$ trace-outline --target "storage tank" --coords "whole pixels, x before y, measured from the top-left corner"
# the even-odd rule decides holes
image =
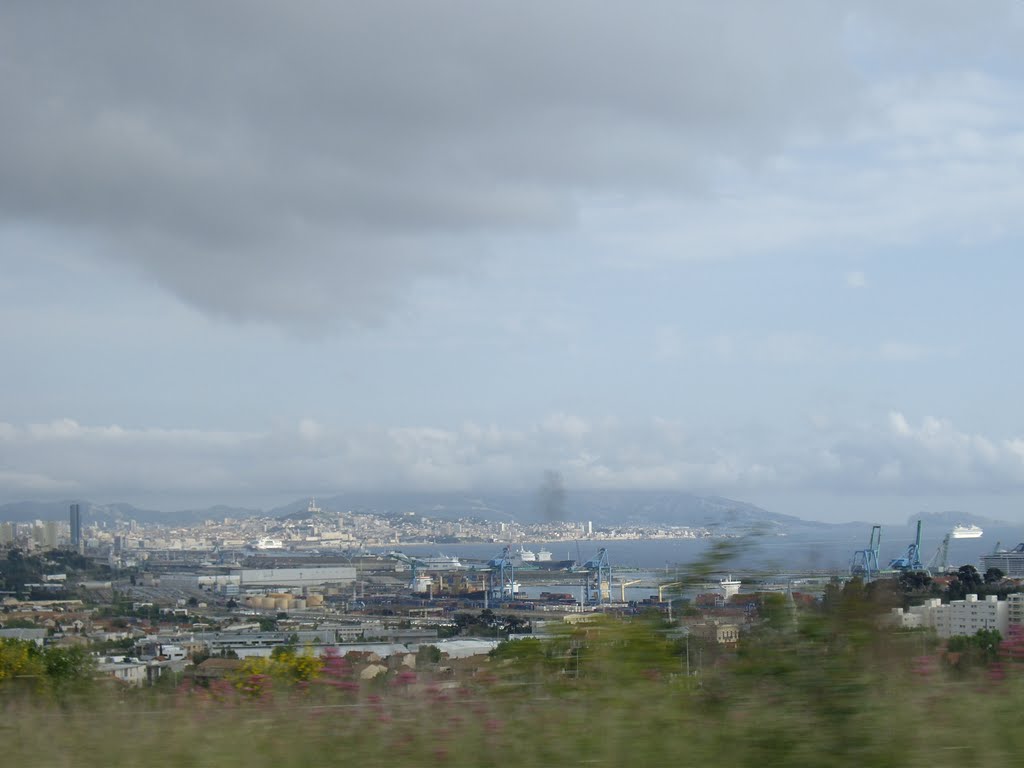
[[[297,598],[299,599],[293,599],[289,601],[289,608],[295,610],[302,610],[306,608],[307,602],[305,599]]]
[[[275,608],[281,610],[287,610],[291,601],[289,597],[278,597],[273,599],[274,605]]]
[[[322,595],[314,594],[309,594],[306,599],[307,606],[312,607],[320,607],[324,604],[324,599]]]

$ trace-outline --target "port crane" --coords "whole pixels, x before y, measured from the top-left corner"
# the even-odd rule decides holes
[[[874,525],[872,527],[868,549],[854,551],[850,569],[851,576],[862,576],[866,582],[880,571],[879,558],[881,535],[881,525]]]
[[[619,584],[621,592],[621,602],[625,603],[626,601],[625,590],[627,587],[635,585],[640,583],[644,580],[640,579],[635,579],[628,581],[621,581]]]
[[[912,571],[919,571],[923,570],[923,566],[920,560],[920,551],[922,523],[919,519],[917,522],[915,542],[908,546],[906,553],[902,556],[893,560],[889,564],[889,568],[895,570],[907,572]]]
[[[927,569],[939,575],[944,574],[948,571],[948,553],[950,540],[953,536],[951,532],[947,532],[943,538],[939,546],[927,564]]]
[[[423,561],[405,554],[399,551],[392,551],[387,553],[387,557],[402,563],[408,566],[411,572],[411,576],[409,588],[414,592],[417,588],[417,579],[418,571],[427,565]]]
[[[518,590],[518,586],[515,581],[513,560],[509,546],[505,546],[500,555],[488,562],[491,569],[489,573],[489,593],[493,599],[498,600],[513,598]],[[495,569],[497,569],[497,582],[495,582]]]
[[[586,604],[601,604],[610,599],[611,571],[606,548],[601,547],[593,558],[583,564],[581,569],[587,572],[584,587]]]
[[[678,582],[663,584],[658,586],[658,599],[659,603],[664,601],[664,595],[665,591],[675,588],[681,587],[686,583],[684,582],[680,581]]]

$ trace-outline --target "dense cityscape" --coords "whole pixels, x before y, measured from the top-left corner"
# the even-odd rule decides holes
[[[527,524],[481,519],[435,520],[413,513],[371,514],[323,510],[311,498],[306,509],[284,517],[208,520],[197,526],[143,525],[132,519],[91,524],[80,503],[69,504],[67,523],[50,520],[27,523],[0,522],[3,612],[0,629],[8,655],[22,642],[49,653],[73,648],[83,671],[133,688],[159,685],[164,674],[184,685],[209,685],[209,675],[246,669],[245,659],[276,659],[282,653],[309,660],[350,657],[370,661],[359,670],[367,679],[432,659],[433,663],[493,655],[504,641],[558,637],[558,628],[601,617],[662,616],[669,636],[709,646],[711,656],[735,650],[745,635],[757,636],[774,608],[783,607],[796,627],[801,612],[815,612],[851,589],[866,589],[876,602],[875,632],[921,630],[940,640],[983,636],[995,644],[1024,630],[1024,556],[1003,550],[983,559],[996,564],[981,573],[971,565],[947,566],[949,538],[980,538],[978,526],[957,526],[944,540],[941,559],[922,564],[920,538],[885,568],[879,560],[880,526],[875,526],[868,549],[855,551],[848,574],[788,579],[784,584],[722,576],[732,537],[715,538],[708,529],[648,527],[595,529],[592,522]],[[705,539],[719,560],[681,566],[690,573],[679,581],[651,571],[613,569],[606,553],[614,541],[646,538]],[[484,542],[499,554],[488,560],[402,552],[401,545]],[[557,560],[547,548],[526,549],[531,540],[600,547],[594,557]]]

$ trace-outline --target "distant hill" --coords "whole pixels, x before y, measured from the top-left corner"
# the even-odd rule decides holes
[[[769,532],[822,527],[828,524],[805,521],[793,516],[770,512],[749,503],[716,496],[702,496],[680,492],[626,491],[602,491],[569,491],[555,508],[537,492],[444,493],[354,493],[318,498],[317,505],[328,512],[371,512],[379,514],[414,514],[446,519],[473,517],[494,520],[508,519],[526,523],[557,520],[579,522],[591,521],[601,527],[631,524],[712,527],[721,529],[761,527]],[[282,519],[304,516],[309,499],[303,499],[271,510],[268,514]]]
[[[524,523],[548,521],[590,522],[601,528],[630,525],[707,527],[720,532],[756,529],[766,533],[791,533],[820,530],[836,526],[769,511],[749,503],[717,496],[706,496],[674,491],[624,491],[590,490],[564,492],[559,489],[555,491],[515,492],[511,491],[460,493],[359,492],[317,497],[317,505],[327,514],[342,512],[389,514],[413,514],[443,519],[474,518],[497,521],[510,520]],[[133,519],[141,523],[176,524],[196,524],[208,519],[245,518],[264,515],[284,519],[304,519],[310,499],[305,497],[267,511],[222,505],[201,509],[166,511],[146,509],[123,503],[100,504],[79,500],[87,521],[112,522]],[[67,520],[72,499],[49,502],[19,502],[0,505],[0,520],[23,522],[34,520]],[[986,519],[957,513],[942,513],[954,516],[956,522],[975,522],[984,526]]]
[[[34,520],[68,520],[71,503],[79,503],[86,521],[111,522],[134,520],[141,523],[176,524],[190,524],[209,519],[222,519],[226,517],[248,517],[264,514],[259,510],[219,506],[196,510],[181,510],[169,512],[141,508],[125,503],[98,504],[85,500],[62,500],[47,502],[25,501],[0,505],[0,520],[15,522],[30,522]]]

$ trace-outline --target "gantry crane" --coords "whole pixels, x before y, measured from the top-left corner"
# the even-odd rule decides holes
[[[947,532],[943,538],[939,546],[927,564],[927,569],[937,575],[941,575],[946,573],[948,569],[948,553],[950,541],[952,537],[952,532]]]
[[[583,564],[582,569],[587,572],[585,583],[585,604],[601,604],[610,599],[611,576],[607,550],[602,547],[598,551],[595,557]]]
[[[418,570],[427,565],[423,561],[409,556],[399,551],[392,551],[387,553],[387,557],[403,563],[409,566],[411,572],[411,576],[409,588],[414,592],[417,588],[417,580]]]
[[[498,600],[513,598],[518,590],[518,585],[515,581],[513,560],[509,546],[505,546],[501,554],[489,562],[489,593],[493,599]],[[495,580],[495,568],[497,572],[497,580]]]
[[[889,564],[889,568],[906,572],[913,571],[921,571],[923,568],[920,558],[921,531],[922,525],[921,520],[917,521],[915,542],[909,546],[906,552],[902,557],[892,560]]]
[[[621,592],[621,602],[626,603],[625,591],[626,587],[632,586],[639,583],[643,581],[642,579],[636,579],[628,581],[623,581],[619,583],[620,588]]]
[[[681,581],[679,582],[670,583],[659,585],[658,590],[658,599],[659,603],[664,601],[664,592],[669,589],[683,586],[686,583]]]
[[[861,576],[867,582],[880,571],[879,556],[881,536],[881,525],[873,525],[868,549],[854,551],[850,572],[852,576]]]

